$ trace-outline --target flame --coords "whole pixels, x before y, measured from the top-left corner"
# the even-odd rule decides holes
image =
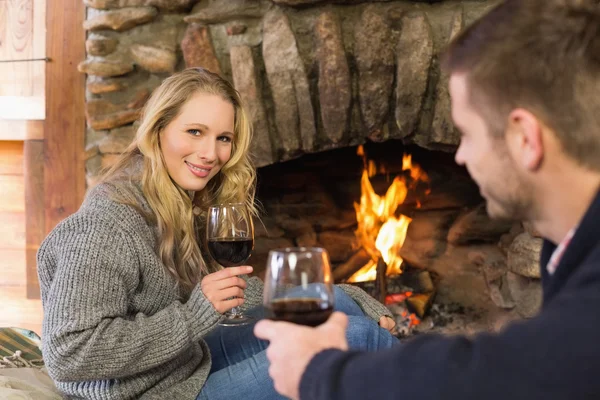
[[[410,171],[411,184],[408,185],[404,176],[396,176],[383,197],[376,194],[370,181],[371,177],[378,173],[386,173],[385,167],[378,168],[373,160],[367,161],[363,146],[359,146],[357,151],[358,155],[363,157],[364,166],[361,181],[361,194],[360,203],[354,203],[358,224],[358,228],[355,233],[360,243],[372,258],[368,263],[347,280],[353,282],[367,281],[376,279],[376,271],[377,261],[381,256],[387,265],[386,275],[401,274],[403,260],[398,254],[404,243],[411,218],[401,214],[396,217],[396,210],[406,199],[409,189],[414,188],[419,181],[427,182],[428,178],[424,171],[417,165],[413,165],[411,155],[404,154],[403,159],[403,171]]]

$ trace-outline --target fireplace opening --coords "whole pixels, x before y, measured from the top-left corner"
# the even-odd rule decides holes
[[[264,212],[260,222],[256,222],[256,243],[250,263],[260,277],[264,274],[268,251],[274,248],[292,246],[317,246],[326,248],[330,256],[335,282],[357,285],[386,305],[394,313],[401,337],[425,331],[456,332],[494,330],[507,321],[534,315],[541,301],[539,278],[530,273],[531,267],[513,268],[514,261],[534,251],[539,241],[518,222],[494,221],[488,218],[478,188],[464,168],[455,164],[451,153],[425,149],[414,145],[406,146],[398,139],[380,143],[368,142],[364,145],[347,147],[306,155],[294,160],[274,164],[259,169],[257,195]]]

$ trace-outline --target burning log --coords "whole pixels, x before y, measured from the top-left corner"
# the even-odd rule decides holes
[[[436,290],[429,272],[426,270],[421,270],[407,269],[405,272],[399,275],[391,275],[386,277],[386,292],[389,294],[399,294],[408,292],[415,293],[429,293]],[[376,293],[376,281],[366,281],[364,282],[348,282],[354,285],[358,286],[370,294]],[[373,296],[377,298],[379,296]]]
[[[359,287],[364,290],[370,295],[384,304],[388,305],[395,304],[404,304],[420,318],[423,318],[429,310],[436,292],[432,279],[428,271],[424,270],[413,270],[409,269],[402,274],[396,275],[386,276],[384,271],[386,270],[385,262],[382,261],[377,263],[377,276],[375,280],[360,282],[350,282],[351,284]]]
[[[406,302],[410,310],[416,314],[419,318],[423,318],[429,309],[434,298],[435,292],[429,292],[431,293],[414,294],[406,299]]]
[[[381,256],[377,262],[376,273],[376,280],[375,284],[376,292],[378,296],[377,297],[382,304],[385,304],[385,300],[387,295],[387,278],[386,273],[387,269],[387,265]]]
[[[361,247],[361,248],[344,263],[334,269],[333,273],[333,277],[335,282],[343,281],[351,276],[371,260],[370,256],[365,249]]]
[[[389,295],[385,297],[388,297],[392,294],[398,294],[402,293],[413,292],[413,289],[404,285],[403,284],[401,279],[402,275],[397,275],[393,276],[386,276],[386,287],[385,291]],[[354,282],[347,282],[362,289],[367,292],[371,296],[379,300],[379,295],[376,280],[370,280],[372,281]]]
[[[416,269],[406,269],[400,277],[403,284],[404,285],[411,288],[413,292],[418,293],[426,293],[433,292],[435,289],[430,273],[426,270]]]

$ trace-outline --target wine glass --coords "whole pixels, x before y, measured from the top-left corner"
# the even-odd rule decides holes
[[[269,252],[263,299],[267,318],[275,320],[284,321],[310,326],[318,326],[327,320],[333,311],[334,297],[330,263],[327,251],[322,248],[309,248],[299,247],[273,250]]]
[[[208,212],[207,231],[208,249],[210,254],[215,261],[223,267],[231,267],[243,265],[249,258],[254,245],[254,231],[252,218],[245,205],[241,203],[235,203],[233,204],[223,204],[210,207]],[[226,318],[220,322],[220,325],[230,326],[245,325],[254,319],[244,315],[236,306],[224,314]]]

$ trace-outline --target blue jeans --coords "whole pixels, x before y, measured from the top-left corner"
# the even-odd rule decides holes
[[[245,326],[231,327],[223,327],[219,326],[204,338],[210,349],[212,361],[211,372],[196,400],[240,399],[255,400],[285,399],[275,391],[272,380],[268,374],[269,363],[266,357],[267,342],[256,338],[253,333],[254,323]],[[350,318],[346,335],[350,349],[374,351],[380,349],[389,348],[398,341],[386,330],[379,327],[377,323],[366,317],[358,305],[344,292],[335,286],[335,310],[344,312]],[[244,312],[258,319],[264,318],[264,310],[262,306]]]

